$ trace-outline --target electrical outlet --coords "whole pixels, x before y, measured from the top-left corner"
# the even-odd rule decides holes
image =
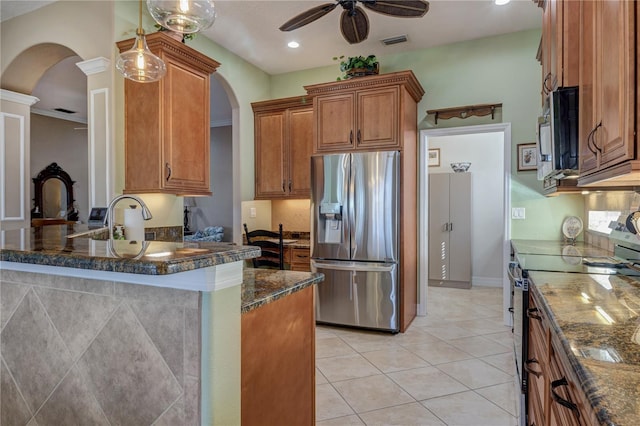
[[[520,220],[524,220],[525,218],[525,208],[523,207],[513,207],[512,209],[512,213],[511,218],[513,219]]]
[[[252,218],[256,218],[256,209],[255,207],[251,207],[250,210],[250,217]]]

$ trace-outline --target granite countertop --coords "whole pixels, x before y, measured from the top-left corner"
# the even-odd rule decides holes
[[[162,275],[182,272],[254,258],[260,256],[260,249],[256,247],[238,246],[231,243],[195,242],[172,242],[150,241],[142,243],[133,243],[123,240],[116,240],[111,242],[104,240],[95,240],[83,237],[68,239],[67,235],[89,230],[86,225],[60,225],[2,231],[0,250],[0,261],[104,271],[152,275]]]
[[[601,423],[609,425],[640,425],[640,282],[638,278],[618,275],[576,274],[532,271],[529,276],[532,283],[530,289],[540,302],[564,350],[564,354],[572,366],[580,386],[590,402]],[[613,322],[609,322],[596,308],[606,313]]]
[[[316,284],[324,280],[324,275],[319,273],[302,272],[282,270],[244,268],[243,273],[242,296],[241,312],[244,313],[248,312],[312,285]]]

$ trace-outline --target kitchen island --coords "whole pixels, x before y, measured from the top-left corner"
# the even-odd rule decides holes
[[[220,243],[198,243],[105,241],[82,238],[67,239],[67,235],[85,230],[81,227],[48,226],[1,232],[0,244],[0,315],[2,331],[0,335],[2,410],[0,414],[3,424],[26,424],[33,420],[39,424],[238,424],[240,415],[240,355],[243,261],[260,255],[259,248]]]
[[[573,244],[557,241],[512,240],[513,255],[520,269],[528,271],[528,303],[524,308],[525,333],[528,337],[528,345],[523,364],[526,375],[528,424],[635,425],[640,423],[640,278],[640,270],[610,251],[581,242]]]

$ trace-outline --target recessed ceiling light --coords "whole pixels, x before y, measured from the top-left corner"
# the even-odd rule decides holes
[[[299,47],[299,43],[295,41],[292,41],[288,43],[288,47],[293,48],[297,48]]]
[[[503,5],[504,5],[510,2],[510,0],[495,0],[495,4],[500,6]]]

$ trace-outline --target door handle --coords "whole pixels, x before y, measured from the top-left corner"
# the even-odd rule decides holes
[[[444,227],[444,231],[449,231],[449,223],[445,223]]]
[[[353,144],[353,130],[350,131],[349,142],[351,144]]]
[[[291,192],[292,188],[292,182],[293,181],[289,180],[288,185],[289,192]]]
[[[285,187],[285,181],[282,181],[282,191],[283,193],[286,192]]]
[[[170,165],[168,162],[166,162],[165,167],[167,172],[166,179],[167,183],[170,180],[172,172]]]
[[[580,413],[576,404],[570,401],[563,398],[555,392],[555,388],[562,386],[568,386],[568,383],[565,377],[562,378],[551,382],[550,388],[551,386],[552,399],[557,403],[571,410],[575,413],[578,418],[580,417]]]
[[[357,136],[357,141],[359,145],[361,142],[361,131],[362,130],[358,129]]]
[[[533,358],[526,361],[524,366],[524,370],[528,373],[535,375],[539,379],[542,374],[542,372],[533,370],[529,365],[530,364],[539,364],[538,360],[535,358]]]
[[[602,148],[597,145],[596,141],[595,136],[597,132],[598,128],[602,127],[602,121],[600,121],[596,126],[593,131],[593,145],[598,152],[602,153]]]
[[[535,319],[539,321],[542,321],[542,317],[539,315],[535,313],[540,311],[539,310],[538,308],[529,308],[527,311],[527,317],[531,319]]]
[[[449,223],[449,230],[450,232],[453,231],[453,223]]]

